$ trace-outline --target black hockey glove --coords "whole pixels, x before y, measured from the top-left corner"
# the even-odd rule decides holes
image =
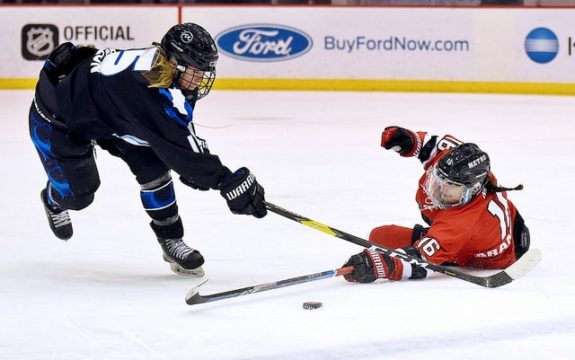
[[[422,136],[410,130],[400,127],[392,126],[385,128],[381,136],[381,146],[388,150],[392,150],[398,152],[401,156],[408,157],[419,155],[422,145]]]
[[[180,181],[184,184],[192,188],[197,190],[204,191],[210,190],[210,188],[209,187],[201,186],[197,184],[190,179],[182,176],[180,176]]]
[[[252,215],[258,218],[261,218],[267,215],[267,210],[264,203],[265,197],[265,193],[264,189],[257,181],[254,175],[246,168],[243,167],[232,174],[224,178],[219,188],[221,195],[226,199],[229,209],[235,214]]]

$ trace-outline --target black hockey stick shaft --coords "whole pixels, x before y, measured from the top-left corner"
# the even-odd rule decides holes
[[[337,276],[349,274],[353,271],[353,266],[341,268],[300,276],[278,281],[231,290],[223,292],[206,295],[201,295],[199,292],[199,288],[203,283],[191,289],[187,294],[185,300],[188,305],[194,305],[209,302],[217,301],[256,293],[295,285],[313,281],[325,279]]]
[[[377,246],[366,240],[315,221],[273,204],[269,202],[265,202],[266,208],[272,212],[317,230],[360,246],[374,250],[395,258],[403,260],[409,263],[423,267],[427,269],[485,287],[493,288],[507,284],[526,273],[540,261],[541,257],[539,250],[535,249],[527,256],[529,252],[523,255],[521,264],[518,260],[512,267],[516,271],[511,272],[501,271],[493,275],[485,277],[477,276],[455,269],[430,263],[423,259],[412,257],[404,253],[393,250],[385,247]]]

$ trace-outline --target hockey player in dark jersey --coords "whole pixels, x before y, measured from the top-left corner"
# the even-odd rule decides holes
[[[139,184],[142,204],[147,213],[152,219],[151,226],[162,248],[164,258],[175,273],[202,276],[204,259],[200,252],[187,246],[183,239],[183,226],[178,210],[171,174],[172,170],[179,175],[181,181],[192,188],[201,190],[218,189],[233,213],[264,217],[267,213],[264,203],[264,190],[249,170],[243,167],[233,172],[221,163],[219,157],[210,153],[205,141],[196,135],[193,122],[193,111],[197,101],[209,93],[215,78],[215,66],[219,56],[214,41],[208,32],[197,24],[187,23],[174,26],[166,33],[160,44],[155,43],[149,48],[124,50],[78,47],[70,43],[61,44],[52,53],[41,71],[29,117],[30,133],[49,180],[41,196],[51,229],[58,238],[68,240],[73,234],[69,210],[80,210],[89,206],[100,183],[93,152],[95,144],[125,161]]]

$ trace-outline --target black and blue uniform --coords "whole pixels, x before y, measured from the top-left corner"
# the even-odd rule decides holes
[[[94,157],[94,145],[98,146],[125,161],[141,186],[141,196],[144,207],[153,219],[160,220],[177,215],[177,208],[170,170],[173,170],[189,183],[201,188],[217,189],[223,178],[232,172],[220,162],[218,156],[209,153],[205,141],[196,136],[193,124],[194,99],[186,98],[182,92],[174,86],[170,88],[151,88],[142,73],[151,69],[158,48],[119,50],[82,48],[66,43],[56,49],[41,71],[29,117],[31,137],[37,149],[53,190],[51,195],[56,203],[66,209],[81,210],[91,203],[100,181]]]

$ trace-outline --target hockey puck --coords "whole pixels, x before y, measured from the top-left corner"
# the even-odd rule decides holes
[[[303,309],[310,310],[312,310],[316,309],[321,308],[323,304],[320,302],[304,302],[303,305]]]

